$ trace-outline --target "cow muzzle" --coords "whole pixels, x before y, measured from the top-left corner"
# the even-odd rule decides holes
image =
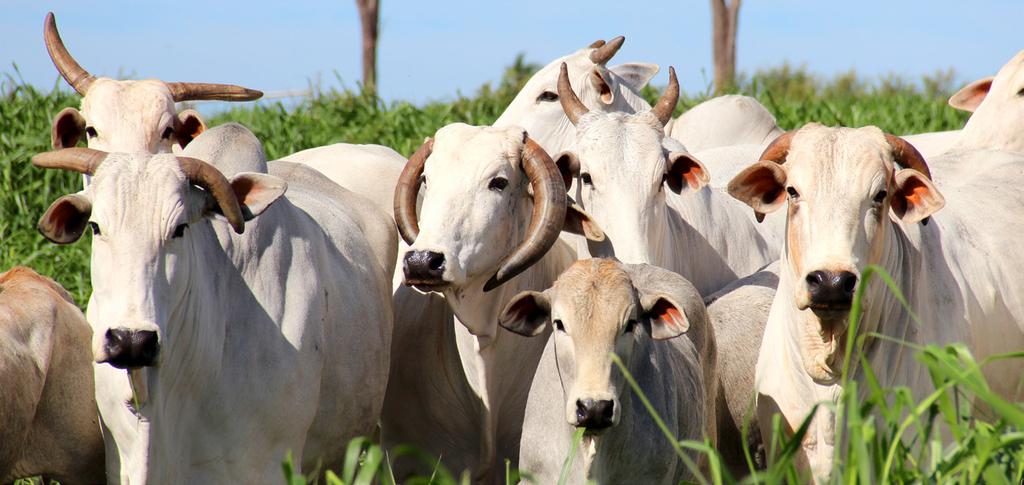
[[[821,318],[832,318],[844,315],[850,311],[858,279],[854,272],[846,271],[816,270],[807,274],[805,278],[806,286],[809,296],[809,308]]]
[[[403,259],[404,284],[408,286],[412,286],[424,292],[439,291],[452,284],[444,279],[447,266],[446,256],[440,252],[421,250],[409,250]]]
[[[120,327],[107,329],[102,344],[102,355],[97,358],[97,363],[106,363],[116,368],[123,369],[134,369],[155,366],[160,349],[158,333],[152,330],[139,330]]]
[[[578,428],[585,428],[587,433],[592,434],[600,433],[616,424],[616,408],[614,400],[598,400],[586,398],[576,400],[575,421],[574,425]]]

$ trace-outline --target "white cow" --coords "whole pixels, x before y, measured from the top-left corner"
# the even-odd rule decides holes
[[[567,203],[563,178],[550,158],[521,128],[472,127],[461,123],[443,127],[410,158],[396,190],[395,217],[399,230],[411,248],[402,255],[405,283],[421,290],[443,294],[443,301],[396,297],[396,313],[422,301],[439,301],[447,306],[410,323],[402,340],[396,340],[395,355],[382,421],[385,444],[410,443],[439,459],[455,472],[470,469],[476,482],[503,482],[504,467],[498,459],[508,459],[516,467],[525,401],[535,368],[544,346],[544,338],[527,339],[498,328],[501,307],[519,291],[546,288],[576,259],[573,250],[557,237],[564,227],[600,237],[585,215]],[[422,189],[422,207],[417,216],[416,200]]]
[[[69,295],[59,284],[26,267],[15,267],[0,275],[0,390],[0,462],[0,483],[10,483],[15,479],[41,475],[71,484],[87,484],[104,483],[103,455],[104,449],[93,391],[92,355],[89,351],[91,329]]]
[[[88,226],[92,229],[92,294],[86,315],[94,330],[93,349],[96,362],[97,397],[108,439],[108,478],[119,483],[275,483],[280,481],[280,463],[290,449],[298,463],[340,466],[348,439],[372,433],[378,420],[388,371],[391,319],[388,279],[343,201],[305,186],[300,179],[287,188],[281,177],[241,172],[228,181],[216,168],[197,159],[170,155],[112,154],[85,148],[70,148],[33,157],[35,165],[94,175],[87,190],[57,199],[39,222],[42,233],[56,243],[74,242]],[[135,393],[125,392],[123,369],[128,369]]]
[[[817,401],[837,401],[846,340],[873,332],[913,344],[965,342],[977,358],[1024,348],[1024,281],[1013,269],[1024,265],[1024,256],[1014,245],[1024,231],[1024,194],[1018,189],[1024,181],[1024,157],[1017,153],[988,151],[963,152],[931,162],[953,172],[930,182],[928,165],[909,143],[874,128],[829,128],[812,124],[778,138],[760,160],[730,182],[730,193],[760,212],[772,212],[788,204],[786,243],[782,255],[779,286],[770,314],[757,365],[758,416],[767,440],[771,413],[781,412],[789,429],[796,429]],[[906,345],[868,337],[862,351],[882,386],[908,385],[919,400],[932,387],[926,368],[915,361]],[[828,407],[820,408],[803,443],[802,454],[816,479],[825,479],[832,468],[835,442],[833,416]],[[848,313],[864,266],[880,264],[892,277],[921,321],[918,325],[877,277],[865,292],[865,311],[855,336],[848,335]],[[1006,398],[1019,399],[1020,363],[1003,361],[983,368],[993,390]],[[852,377],[862,379],[861,371],[855,370]]]
[[[506,304],[499,322],[507,330],[529,337],[553,333],[546,346],[530,392],[522,437],[520,471],[538,484],[557,483],[577,427],[585,429],[583,442],[575,455],[568,482],[674,484],[693,477],[698,470],[688,469],[675,453],[672,445],[609,356],[618,355],[675,439],[715,442],[715,337],[704,305],[693,285],[675,273],[649,265],[630,265],[607,259],[591,259],[577,262],[563,273],[549,290],[523,292]],[[688,450],[691,462],[702,463],[704,456]]]
[[[138,80],[120,80],[93,76],[75,61],[65,47],[57,30],[53,14],[48,12],[44,24],[44,41],[52,61],[65,80],[82,96],[81,109],[65,108],[53,120],[51,138],[53,149],[73,147],[84,138],[89,148],[117,152],[170,153],[174,144],[183,147],[207,128],[197,111],[187,110],[179,112],[175,109],[175,102],[190,100],[249,101],[260,98],[263,92],[232,85],[198,83],[164,82],[156,79]]]
[[[600,113],[591,111],[576,97],[567,81],[564,68],[558,92],[566,115],[577,126],[576,141],[578,157],[568,152],[562,154],[558,162],[579,179],[577,193],[579,202],[593,217],[608,237],[603,244],[589,243],[581,246],[577,251],[597,256],[614,256],[625,262],[654,264],[679,273],[693,283],[703,295],[708,295],[740,277],[751,273],[775,259],[780,247],[781,223],[758,225],[747,208],[733,200],[723,191],[707,187],[709,170],[676,141],[665,136],[662,128],[669,118],[678,100],[679,88],[674,72],[670,69],[670,84],[656,106],[649,111],[631,115],[620,113]]]
[[[760,103],[752,97],[740,95],[724,95],[707,100],[686,111],[677,119],[670,121],[665,127],[666,134],[680,142],[692,152],[696,153],[715,148],[737,145],[756,145],[761,149],[784,132],[777,124],[775,117]]]

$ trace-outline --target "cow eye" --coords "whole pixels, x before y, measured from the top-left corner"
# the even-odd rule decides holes
[[[87,222],[92,230],[93,235],[100,235],[101,233],[99,226],[95,222],[91,221]]]
[[[182,223],[184,224],[182,224],[177,225],[173,234],[172,238],[179,238],[183,236],[186,228],[187,228],[187,224]]]
[[[559,97],[556,93],[549,91],[543,91],[537,98],[536,102],[549,102],[558,101]]]
[[[498,176],[500,177],[495,177],[490,180],[488,187],[491,190],[501,192],[507,187],[508,183],[508,179]]]
[[[885,199],[887,195],[887,191],[885,190],[881,190],[874,196],[873,203],[876,205],[880,205]]]
[[[581,175],[581,179],[584,184],[593,186],[593,184],[591,175],[587,172],[583,172]]]
[[[799,197],[799,193],[796,190],[796,189],[791,186],[790,186],[786,189],[790,198],[793,199]]]
[[[1024,96],[1024,88],[1022,88],[1018,91],[1017,95],[1020,96]]]
[[[563,323],[560,319],[557,319],[553,321],[553,322],[557,330],[563,332],[565,331]]]
[[[87,126],[85,129],[86,134],[88,138],[93,138],[97,137],[97,132],[95,128],[91,126]]]
[[[633,332],[637,323],[638,322],[634,319],[629,319],[631,320],[628,320],[624,329],[624,333],[628,334]]]
[[[164,131],[162,135],[163,140],[164,139],[170,139],[170,138],[173,134],[173,128],[171,127],[167,127]]]

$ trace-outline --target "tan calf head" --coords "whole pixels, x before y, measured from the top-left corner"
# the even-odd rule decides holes
[[[498,323],[508,330],[526,336],[542,335],[545,325],[552,324],[558,369],[567,398],[565,413],[569,425],[597,431],[616,425],[620,418],[622,393],[625,389],[624,377],[611,360],[613,352],[629,365],[637,340],[642,338],[667,339],[679,336],[688,330],[689,322],[680,304],[668,292],[635,287],[626,269],[618,261],[603,259],[590,259],[577,262],[561,275],[551,289],[541,292],[528,291],[519,294],[506,305]]]
[[[783,135],[767,148],[759,161],[736,176],[729,184],[728,192],[760,213],[772,212],[788,204],[785,258],[793,279],[795,308],[804,316],[804,363],[812,377],[824,381],[834,378],[839,335],[843,334],[860,272],[866,265],[880,263],[889,242],[891,215],[906,224],[922,221],[943,206],[944,199],[929,179],[930,172],[921,155],[905,141],[874,128],[831,128],[813,124]]]

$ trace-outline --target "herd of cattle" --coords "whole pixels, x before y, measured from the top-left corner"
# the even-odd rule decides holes
[[[587,429],[570,482],[673,483],[696,472],[679,459],[610,356],[617,354],[669,429],[680,438],[712,441],[737,475],[747,468],[742,446],[768,440],[774,412],[795,430],[817,403],[838,401],[854,291],[866,284],[858,335],[876,334],[859,350],[883,385],[909,385],[920,398],[932,383],[903,343],[965,343],[978,358],[1024,349],[1024,252],[1017,250],[1024,224],[1024,51],[992,77],[970,84],[949,100],[954,107],[974,112],[962,130],[897,137],[873,127],[833,128],[812,124],[785,133],[753,98],[716,97],[672,119],[680,91],[675,75],[654,107],[637,94],[659,70],[647,62],[607,66],[625,39],[602,40],[550,63],[534,75],[492,127],[455,124],[440,128],[408,159],[384,146],[335,144],[266,162],[259,139],[238,123],[208,128],[197,112],[174,108],[183,100],[254,100],[262,93],[230,85],[117,80],[90,75],[64,48],[51,13],[43,25],[46,48],[60,73],[82,97],[80,110],[65,108],[52,122],[53,151],[33,156],[33,165],[83,174],[84,190],[58,198],[41,217],[38,229],[52,243],[69,244],[91,230],[91,295],[84,318],[60,286],[24,267],[0,275],[0,482],[40,474],[68,483],[276,483],[287,452],[303,470],[341,468],[347,443],[356,436],[378,436],[383,445],[410,444],[478,483],[502,483],[506,460],[539,483],[556,483],[577,427]],[[819,409],[801,446],[800,463],[818,480],[833,467],[836,419],[828,406]],[[984,368],[992,388],[1008,399],[1021,400],[1021,362],[1001,361]],[[907,309],[877,279],[864,283],[860,273],[871,263],[885,268],[910,303]],[[429,465],[403,457],[391,464],[398,478],[429,470]]]

